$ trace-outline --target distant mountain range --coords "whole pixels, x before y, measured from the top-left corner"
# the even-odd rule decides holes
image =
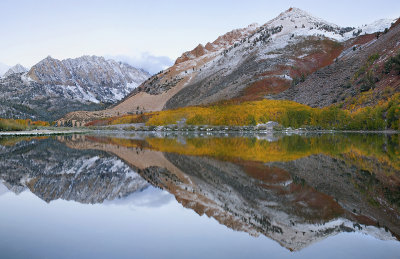
[[[398,52],[400,37],[398,22],[392,19],[384,19],[357,28],[351,27],[341,27],[317,18],[298,8],[290,8],[262,26],[255,24],[226,33],[214,41],[205,45],[200,44],[194,49],[184,53],[178,58],[173,66],[148,79],[118,104],[110,109],[94,113],[88,112],[77,112],[69,114],[64,118],[86,121],[98,118],[114,116],[142,111],[156,111],[194,105],[206,105],[225,100],[244,101],[264,99],[288,99],[316,107],[327,106],[358,95],[362,92],[362,81],[354,79],[356,72],[368,63],[368,67],[381,69],[386,61]],[[389,87],[392,92],[399,91],[400,81],[398,77],[388,82],[387,78],[392,76],[378,72],[380,82],[377,78],[375,91],[378,93]],[[370,56],[376,54],[380,57],[370,64],[368,62]],[[384,96],[376,93],[376,102]]]
[[[85,109],[91,110],[104,108],[119,101],[150,76],[148,72],[133,67],[128,64],[95,56],[85,56],[74,59],[58,60],[49,56],[32,67],[29,71],[19,64],[9,69],[0,80],[0,86],[2,93],[0,100],[0,117],[13,118],[26,118],[46,120],[54,120],[62,116],[67,112],[76,110]]]
[[[19,64],[16,65],[8,69],[7,72],[4,73],[3,77],[7,77],[13,74],[22,73],[24,73],[28,71],[26,68]]]
[[[31,118],[53,120],[60,118],[85,122],[101,118],[152,111],[157,111],[195,105],[206,105],[228,100],[236,102],[259,100],[264,98],[293,100],[316,108],[341,103],[343,107],[350,106],[364,91],[374,88],[370,98],[358,105],[372,105],[400,90],[400,78],[396,73],[384,73],[384,64],[400,51],[400,28],[398,20],[384,19],[359,27],[341,27],[314,16],[298,8],[290,8],[263,25],[252,24],[244,28],[231,31],[204,45],[200,44],[195,48],[182,54],[176,61],[174,65],[155,75],[151,76],[146,72],[123,63],[94,56],[85,56],[75,59],[58,60],[48,57],[32,67],[28,72],[14,73],[23,71],[21,67],[14,67],[0,83],[3,95],[0,99],[0,117],[15,118]]]

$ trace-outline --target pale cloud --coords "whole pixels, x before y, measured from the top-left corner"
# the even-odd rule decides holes
[[[148,52],[144,52],[139,55],[135,56],[119,55],[114,56],[108,55],[105,57],[111,59],[127,63],[137,68],[139,68],[143,69],[147,71],[151,74],[155,74],[162,70],[166,69],[174,64],[174,61],[170,58],[166,56],[157,56],[153,55]]]
[[[169,203],[174,200],[174,196],[166,191],[165,190],[161,190],[152,186],[150,186],[143,190],[137,191],[125,197],[109,201],[106,201],[102,204],[109,205],[107,204],[118,205],[130,205],[134,207],[141,207],[154,208],[161,207]]]

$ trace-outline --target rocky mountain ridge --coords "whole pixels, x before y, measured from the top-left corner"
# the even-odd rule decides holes
[[[357,28],[351,27],[341,27],[312,16],[306,12],[297,8],[290,8],[262,26],[254,25],[227,33],[212,43],[207,43],[206,46],[199,45],[191,51],[186,52],[178,58],[173,66],[155,75],[147,80],[119,103],[111,108],[94,113],[88,112],[77,112],[66,115],[65,120],[73,119],[85,122],[96,118],[109,117],[141,111],[156,111],[194,105],[206,105],[225,100],[235,100],[239,101],[256,100],[267,97],[274,99],[274,95],[282,93],[308,76],[332,64],[349,49],[361,44],[368,44],[375,45],[375,32],[385,31],[395,21],[390,19],[382,19],[370,25]],[[355,64],[358,68],[362,62]],[[320,94],[318,100],[323,101]]]
[[[371,105],[376,104],[384,98],[389,98],[392,94],[400,91],[400,77],[394,73],[386,73],[384,70],[385,63],[398,53],[400,53],[400,30],[399,21],[391,26],[385,33],[360,36],[355,39],[351,39],[340,54],[333,63],[320,69],[304,78],[303,82],[299,82],[283,92],[269,97],[276,99],[288,99],[315,107],[322,107],[340,103],[347,106],[351,100],[357,99],[362,93],[372,88],[371,97],[369,101]],[[374,80],[367,85],[365,81],[366,73],[372,76]]]
[[[50,57],[44,59],[35,65],[28,71],[24,72],[23,68],[19,66],[9,70],[6,77],[0,79],[0,89],[2,93],[0,97],[0,117],[7,118],[28,118],[36,120],[47,120],[51,121],[61,117],[70,111],[81,110],[93,110],[102,109],[120,100],[151,75],[147,72],[133,67],[128,64],[95,56],[85,56],[75,59],[58,60]]]
[[[24,73],[28,71],[26,68],[19,64],[16,65],[8,69],[7,71],[3,76],[3,77],[7,77],[13,74],[22,73]]]
[[[80,92],[84,93],[84,99],[91,102],[114,103],[122,98],[150,76],[150,74],[144,70],[135,68],[125,63],[119,62],[112,60],[107,60],[103,57],[91,56],[84,56],[74,59],[58,60],[48,56],[30,69],[26,76],[30,80],[43,85],[61,85],[67,88],[75,87]]]
[[[237,29],[231,31],[223,35],[218,37],[216,40],[211,43],[209,42],[204,46],[200,44],[192,50],[184,53],[175,61],[175,65],[186,61],[195,59],[209,53],[216,52],[220,51],[228,47],[236,42],[241,39],[250,35],[254,33],[259,26],[258,24],[254,23],[245,28]]]

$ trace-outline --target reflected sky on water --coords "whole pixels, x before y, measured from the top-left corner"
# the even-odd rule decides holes
[[[270,139],[240,137],[226,140],[219,137],[209,139],[181,137],[159,138],[143,136],[116,139],[102,136],[78,136],[61,138],[48,138],[2,139],[0,155],[0,244],[1,258],[247,258],[396,258],[400,253],[400,243],[397,237],[399,215],[397,204],[399,169],[395,155],[399,137],[373,137],[366,143],[377,146],[367,150],[360,145],[365,139],[342,137],[319,139],[322,137],[278,137]],[[389,217],[381,212],[389,209],[395,210]],[[241,151],[226,150],[231,146],[242,147]],[[300,229],[308,229],[306,233],[297,233]],[[252,152],[250,159],[246,152]]]

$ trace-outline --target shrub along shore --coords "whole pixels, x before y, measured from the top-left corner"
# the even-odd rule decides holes
[[[226,103],[207,106],[197,106],[180,108],[176,109],[135,115],[128,115],[92,121],[85,126],[101,129],[95,126],[109,126],[121,124],[141,124],[141,126],[126,128],[132,130],[185,130],[189,131],[206,130],[214,131],[219,130],[231,130],[235,131],[242,130],[284,130],[290,128],[294,129],[323,130],[370,131],[400,130],[400,93],[394,95],[386,101],[381,102],[374,106],[361,108],[353,111],[342,109],[337,106],[333,106],[322,108],[315,108],[291,101],[279,100],[266,100],[247,102],[238,104]],[[35,129],[40,126],[45,127],[49,126],[49,122],[24,120],[0,119],[0,131],[15,131]]]
[[[289,127],[295,129],[302,128],[314,130],[345,130],[356,131],[360,130],[367,131],[400,130],[400,94],[395,94],[389,100],[380,103],[372,107],[365,107],[352,111],[341,109],[337,106],[333,106],[322,108],[314,108],[291,101],[277,100],[266,100],[246,102],[239,104],[223,104],[208,106],[203,106],[187,107],[157,112],[148,113],[137,115],[129,115],[94,121],[88,124],[88,126],[110,125],[140,123],[145,123],[147,131],[159,126],[178,128],[198,129],[205,125],[214,128],[226,126],[231,127],[236,129],[242,127],[251,129],[255,126],[273,121],[279,123],[284,129]]]
[[[36,129],[39,127],[46,127],[51,125],[47,122],[43,121],[33,121],[29,119],[4,119],[0,118],[0,131],[22,131]]]

